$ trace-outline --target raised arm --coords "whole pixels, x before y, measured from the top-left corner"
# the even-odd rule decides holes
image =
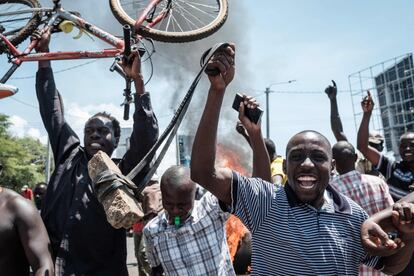
[[[221,107],[226,88],[234,77],[235,68],[234,64],[235,52],[235,46],[233,44],[222,51],[215,54],[207,66],[219,69],[220,73],[214,76],[209,75],[210,87],[206,103],[195,137],[192,150],[191,163],[191,178],[196,182],[208,190],[224,203],[231,204],[231,186],[232,174],[230,169],[220,168],[215,168],[216,148],[217,130],[220,112]]]
[[[130,146],[119,166],[122,172],[126,174],[142,159],[155,143],[158,137],[158,122],[152,109],[149,92],[145,92],[144,81],[141,72],[141,64],[140,57],[137,51],[134,51],[128,59],[130,61],[122,64],[125,74],[133,80],[136,93],[135,95],[134,102],[135,110],[133,116],[133,130],[130,139]],[[143,177],[149,168],[149,165],[139,173],[135,179],[137,181]]]
[[[375,166],[377,166],[379,162],[381,155],[379,151],[374,148],[370,146],[368,142],[369,128],[369,123],[374,106],[374,103],[371,96],[370,92],[368,90],[368,95],[364,98],[361,104],[363,112],[363,115],[359,130],[358,129],[357,146],[358,150]]]
[[[52,69],[49,61],[39,61],[39,68],[36,77],[36,92],[39,104],[39,108],[43,123],[48,133],[54,156],[55,162],[59,162],[61,157],[65,151],[79,144],[79,139],[75,133],[65,121],[63,103],[60,95],[56,88]],[[36,48],[36,52],[49,52],[50,30],[46,29],[44,33],[35,33],[32,38],[38,40]]]
[[[245,109],[245,105],[249,108],[253,109],[258,106],[257,102],[251,97],[243,95],[244,99],[244,103],[241,103],[239,109],[239,119],[247,131],[248,135],[253,152],[253,172],[252,176],[261,178],[266,181],[272,182],[271,176],[270,159],[264,141],[261,130],[261,121],[256,124],[252,122],[244,115]]]
[[[337,87],[335,81],[332,80],[333,85],[328,86],[325,90],[326,95],[327,94],[330,101],[330,119],[331,129],[337,141],[348,141],[346,136],[344,132],[343,133],[343,128],[340,116],[338,111],[337,98]]]
[[[11,207],[16,215],[16,227],[19,234],[24,251],[30,265],[33,271],[35,276],[49,276],[54,275],[54,267],[50,251],[50,242],[44,225],[37,210],[35,208],[32,203],[21,197],[17,197],[13,199]]]

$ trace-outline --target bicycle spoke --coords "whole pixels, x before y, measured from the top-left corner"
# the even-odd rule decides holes
[[[188,29],[189,30],[191,30],[199,28],[199,26],[198,26],[187,17],[186,16],[182,11],[180,14],[183,18],[184,18],[186,23],[187,23]],[[185,10],[185,9],[181,7],[181,6],[177,4],[177,6],[178,6],[180,10]],[[194,19],[198,20],[199,19],[191,14],[188,15],[193,16]],[[191,24],[192,26],[189,25]]]
[[[190,12],[185,8],[178,4],[176,4],[180,9],[185,11],[179,14],[188,22],[194,25],[195,27],[195,29],[202,27],[204,25],[205,25],[199,18]],[[190,16],[195,20],[199,22],[200,24],[200,26],[198,26],[192,21],[183,14],[187,13]],[[191,31],[191,28],[190,29]]]
[[[181,26],[172,13],[173,22],[174,20],[176,23],[176,24],[180,30],[182,32],[183,32],[183,28],[182,30]]]
[[[204,14],[212,18],[214,18],[214,15],[211,14],[199,8],[194,6],[191,4],[187,2],[181,1],[185,4],[190,7],[191,7],[196,10],[203,14]]]

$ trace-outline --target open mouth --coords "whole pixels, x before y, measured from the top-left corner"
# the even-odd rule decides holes
[[[89,144],[90,149],[95,150],[100,150],[102,149],[102,145],[98,143],[93,143]]]
[[[317,178],[314,176],[308,175],[304,175],[297,178],[297,181],[299,185],[302,189],[310,189],[314,188],[317,182]]]
[[[405,157],[409,157],[413,156],[413,153],[411,152],[404,152],[403,155]]]

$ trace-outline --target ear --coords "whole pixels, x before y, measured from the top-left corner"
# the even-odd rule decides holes
[[[114,141],[115,139],[114,144],[114,149],[117,148],[117,147],[119,143],[120,137],[115,137]]]
[[[286,160],[284,157],[282,164],[283,173],[286,174],[287,174]]]
[[[331,171],[335,170],[336,166],[336,160],[334,159],[332,159],[331,166]]]

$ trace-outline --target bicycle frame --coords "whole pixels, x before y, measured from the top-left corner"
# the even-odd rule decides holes
[[[53,26],[53,25],[57,20],[62,19],[72,22],[75,26],[88,32],[95,37],[114,47],[112,48],[95,51],[73,51],[59,52],[37,53],[31,53],[37,44],[36,40],[31,41],[30,43],[24,51],[19,51],[4,35],[0,34],[0,38],[5,43],[11,54],[12,58],[10,59],[11,67],[0,80],[0,83],[6,83],[7,81],[15,71],[23,62],[36,61],[61,60],[78,59],[84,59],[107,58],[116,57],[122,54],[124,50],[124,41],[86,21],[82,18],[75,15],[65,10],[57,3],[53,10],[53,14],[49,19],[45,28]],[[161,0],[152,0],[144,11],[138,18],[135,25],[135,30],[139,29],[145,20],[147,15]],[[153,26],[162,20],[162,18],[168,11],[161,16],[156,17],[149,26]],[[41,9],[44,11],[49,11],[52,9]]]

